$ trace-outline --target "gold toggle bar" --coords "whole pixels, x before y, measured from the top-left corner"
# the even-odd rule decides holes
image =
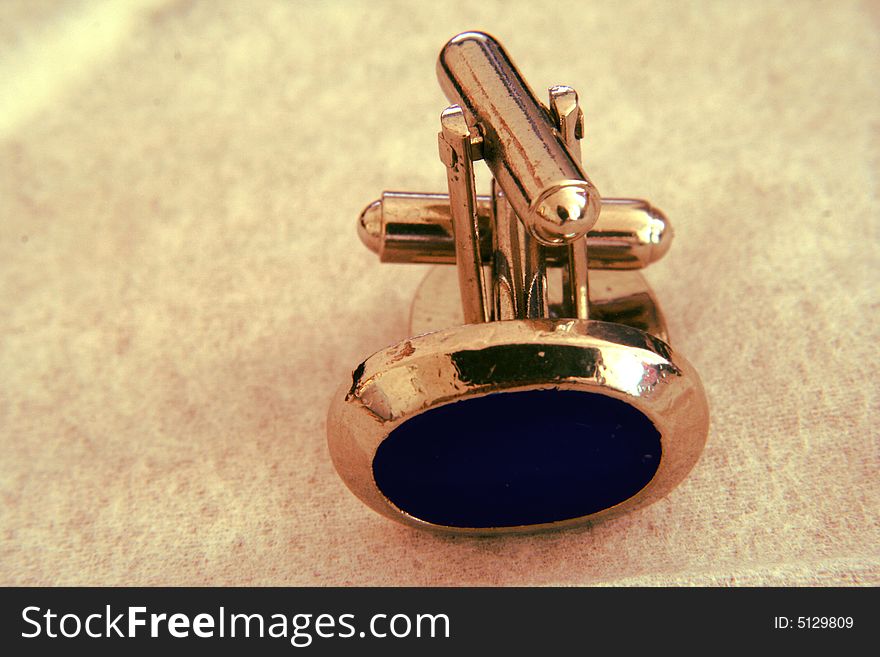
[[[481,32],[466,32],[455,37],[444,46],[438,59],[437,73],[440,84],[448,99],[462,108],[468,126],[483,139],[482,155],[516,214],[535,237],[544,244],[567,244],[586,234],[596,221],[600,210],[600,196],[560,134],[551,114],[537,99],[503,48],[493,37]]]
[[[396,192],[383,192],[382,198],[368,205],[359,217],[358,232],[363,243],[387,263],[418,263],[455,264],[455,243],[448,194]],[[590,269],[640,270],[663,257],[670,247],[673,237],[673,229],[664,214],[643,199],[602,199],[602,209],[598,220],[586,237]],[[487,265],[493,261],[492,231],[494,223],[492,196],[477,196],[476,206],[482,263]],[[558,266],[566,261],[564,247],[546,248],[548,266]]]

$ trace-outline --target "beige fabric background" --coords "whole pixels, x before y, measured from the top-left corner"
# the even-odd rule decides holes
[[[878,453],[878,170],[880,150],[880,12],[877,2],[570,2],[566,3],[216,2],[54,3],[19,0],[0,4],[0,527],[0,584],[501,584],[880,584]],[[499,36],[536,89],[563,82],[578,87],[587,112],[586,162],[603,196],[645,196],[667,212],[677,231],[673,249],[647,273],[668,315],[674,343],[701,371],[713,411],[706,453],[686,483],[653,507],[593,527],[538,536],[491,539],[437,537],[392,524],[363,507],[336,477],[325,447],[325,413],[331,393],[364,356],[406,336],[409,302],[425,268],[381,265],[357,240],[353,224],[360,208],[384,189],[443,190],[445,173],[435,154],[439,113],[445,104],[434,75],[434,60],[446,38],[477,27]]]

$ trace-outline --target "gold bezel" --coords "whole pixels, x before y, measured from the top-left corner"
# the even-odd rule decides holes
[[[629,511],[656,501],[674,488],[694,466],[704,446],[708,431],[708,404],[700,379],[691,365],[662,340],[636,328],[606,322],[564,319],[502,321],[458,326],[410,338],[370,356],[354,371],[352,383],[340,387],[332,402],[328,418],[328,444],[335,467],[352,492],[374,510],[390,518],[416,527],[466,534],[516,533],[567,527]],[[589,515],[542,524],[519,526],[466,528],[437,525],[411,516],[384,497],[374,480],[372,462],[379,445],[394,429],[413,417],[435,407],[493,393],[555,388],[597,393],[624,400],[648,417],[660,433],[662,453],[659,466],[650,482],[630,498],[614,506]],[[463,353],[491,349],[503,360],[484,381],[463,376],[457,365]],[[535,347],[560,348],[583,356],[567,360],[549,359],[535,369]]]

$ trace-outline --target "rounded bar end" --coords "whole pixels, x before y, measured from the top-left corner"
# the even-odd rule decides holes
[[[371,203],[363,210],[358,219],[357,231],[362,243],[375,253],[380,253],[382,240],[383,226],[383,209],[381,200],[376,200]]]
[[[584,236],[596,223],[601,207],[601,199],[597,190],[587,181],[565,181],[546,190],[536,199],[528,222],[530,231],[541,242],[548,245],[568,244]]]

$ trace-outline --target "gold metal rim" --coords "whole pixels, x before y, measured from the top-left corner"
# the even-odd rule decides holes
[[[328,442],[333,463],[347,486],[366,504],[383,515],[412,526],[464,534],[522,533],[571,526],[630,511],[656,501],[674,488],[694,466],[705,444],[709,424],[708,403],[699,377],[689,362],[658,338],[634,328],[606,322],[564,319],[516,320],[459,326],[411,338],[370,356],[354,372],[351,384],[341,386],[334,398],[328,415]],[[523,526],[466,528],[443,526],[420,520],[399,509],[381,493],[373,477],[372,461],[380,444],[398,426],[428,409],[492,393],[555,388],[596,393],[618,398],[635,407],[651,420],[661,435],[662,456],[657,471],[649,483],[629,499],[594,514],[549,523]],[[461,355],[491,348],[502,360],[492,376],[478,381],[460,370]],[[582,356],[535,372],[533,360],[537,345],[551,350],[560,347]]]

